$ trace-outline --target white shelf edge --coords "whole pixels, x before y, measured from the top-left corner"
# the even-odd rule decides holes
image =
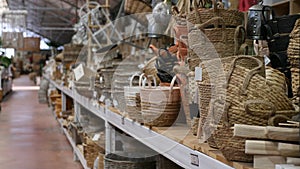
[[[108,122],[125,132],[146,145],[152,149],[163,155],[179,165],[185,168],[194,169],[213,169],[211,168],[220,169],[234,169],[234,168],[223,163],[198,151],[190,149],[190,148],[183,145],[173,140],[155,132],[146,127],[132,121],[132,120],[125,118],[124,117],[123,121],[121,116],[108,110],[107,109],[106,115],[107,113],[107,118]],[[191,154],[198,156],[199,166],[191,165]],[[172,147],[173,148],[166,148],[166,144]]]
[[[116,113],[112,112],[107,109],[101,110],[92,105],[90,101],[86,98],[74,92],[72,98],[77,102],[84,107],[89,110],[97,116],[107,121],[116,127],[122,130],[147,146],[168,158],[177,164],[185,168],[196,169],[213,169],[211,168],[220,169],[234,169],[234,168],[225,164],[220,161],[206,155],[198,151],[190,149],[190,148],[183,145],[175,141],[145,127],[127,118],[124,118]],[[191,165],[191,154],[197,156],[199,161],[199,166]],[[65,89],[63,87],[58,85],[54,82],[52,80],[48,79],[54,85],[63,92],[67,94]],[[162,151],[166,147],[163,145],[173,145],[172,149],[168,149],[167,151]],[[73,148],[79,151],[77,147]]]

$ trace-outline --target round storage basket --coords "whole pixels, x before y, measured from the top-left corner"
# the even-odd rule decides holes
[[[157,86],[159,87],[149,85],[148,87],[144,87],[145,83],[143,83],[143,87],[141,90],[141,95],[140,93],[141,101],[142,115],[144,122],[144,124],[151,126],[155,126],[162,127],[171,126],[176,120],[179,113],[181,104],[180,89],[179,87],[174,87],[175,79],[176,81],[176,75],[172,80],[170,86]],[[156,79],[153,77],[152,75],[153,79]]]
[[[130,80],[130,86],[126,86],[124,87],[124,91],[126,106],[126,113],[127,113],[129,118],[135,120],[140,123],[144,122],[143,121],[142,119],[141,106],[140,92],[141,88],[142,79],[144,75],[145,74],[138,75],[140,74],[136,74],[132,76]],[[133,80],[135,77],[139,77],[139,85],[137,86],[133,86]]]
[[[145,157],[135,158],[117,155],[118,154],[107,154],[104,159],[104,161],[105,169],[156,169],[156,161],[151,157]]]

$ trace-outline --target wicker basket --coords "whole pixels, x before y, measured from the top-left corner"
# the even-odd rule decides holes
[[[225,23],[225,25],[231,27],[235,27],[243,24],[244,16],[244,14],[243,13],[238,11],[239,10],[224,9],[224,6],[220,3],[215,0],[213,0],[213,8],[202,8],[204,7],[198,8],[196,12],[195,10],[189,13],[187,16],[188,21],[193,24],[200,24],[205,22],[216,16],[221,17],[224,19]],[[197,8],[197,6],[195,3],[194,6],[195,7]],[[192,2],[196,3],[196,1],[194,1]]]
[[[140,94],[142,79],[144,75],[144,74],[139,75],[137,74],[136,74],[132,76],[130,80],[130,86],[126,86],[124,87],[124,91],[126,106],[126,111],[128,115],[129,118],[134,120],[140,123],[143,123],[142,115],[141,110],[141,101]],[[133,86],[132,82],[135,77],[139,77],[139,86]]]
[[[180,88],[178,87],[174,87],[175,79],[176,81],[176,76],[175,76],[172,81],[170,87],[164,87],[161,86],[157,87],[143,87],[140,94],[141,100],[142,114],[144,122],[144,124],[151,126],[156,126],[160,127],[165,126],[171,126],[176,120],[179,113],[181,104],[180,93]]]
[[[262,62],[252,57],[250,58],[259,65],[251,70],[236,64],[238,60],[245,57],[237,57],[232,63],[229,70],[227,78],[227,87],[224,113],[222,112],[215,111],[214,105],[211,105],[213,111],[208,113],[213,114],[212,120],[216,118],[214,116],[222,117],[221,123],[218,123],[219,128],[213,134],[214,140],[223,153],[226,158],[231,160],[248,162],[253,160],[241,150],[243,148],[239,146],[244,144],[244,139],[233,137],[233,132],[228,129],[235,124],[262,125],[264,126],[269,124],[269,119],[276,115],[280,115],[288,117],[291,117],[296,114],[292,105],[292,104],[285,94],[286,93],[281,93],[269,87],[266,83],[264,78],[258,75],[259,70],[262,65]],[[210,124],[216,125],[216,122],[209,122],[205,124],[204,128],[210,128]],[[237,154],[231,152],[236,152]]]
[[[122,156],[114,154],[107,154],[104,159],[104,168],[107,169],[154,169],[156,168],[156,164],[155,160],[151,157],[139,158],[131,158],[126,156]]]
[[[159,84],[160,80],[158,76],[157,77],[157,72],[158,72],[155,66],[155,61],[156,63],[157,56],[156,56],[152,58],[145,64],[145,65],[143,69],[143,74],[144,72],[145,76],[150,76],[150,75],[154,76],[157,84]]]
[[[100,143],[93,141],[90,137],[86,136],[85,139],[83,146],[84,146],[84,158],[85,158],[87,162],[87,166],[90,168],[92,168],[95,160],[99,155],[99,153],[104,154],[105,154],[105,144],[104,146],[105,138],[100,140],[102,141]]]
[[[140,22],[141,24],[146,25],[148,22],[146,17],[145,14],[141,14],[146,12],[147,13],[152,12],[152,7],[148,4],[143,1],[139,0],[126,0],[125,3],[124,9],[125,13],[129,14],[133,14],[131,16]]]

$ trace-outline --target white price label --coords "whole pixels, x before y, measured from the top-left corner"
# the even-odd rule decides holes
[[[98,141],[100,137],[100,134],[95,134],[92,140],[94,141]]]
[[[113,103],[114,107],[118,106],[118,104],[117,100],[113,100]]]
[[[265,54],[264,56],[264,61],[265,65],[268,65],[271,61]]]
[[[104,94],[103,96],[102,94],[99,100],[100,102],[104,102],[105,98]]]
[[[81,64],[74,69],[74,73],[76,81],[77,81],[84,76],[84,69],[82,64]]]
[[[198,81],[202,81],[202,68],[198,67],[195,67],[195,80]]]
[[[190,154],[191,156],[191,164],[197,166],[199,166],[199,160],[198,155],[194,154]]]

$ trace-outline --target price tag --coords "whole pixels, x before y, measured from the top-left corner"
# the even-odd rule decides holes
[[[113,100],[113,104],[115,108],[116,106],[117,108],[118,104],[117,100]]]
[[[202,81],[202,68],[198,67],[195,67],[195,80],[198,81]]]
[[[191,163],[192,165],[199,166],[199,160],[198,155],[194,154],[190,154],[191,156],[190,155],[191,159]]]
[[[99,100],[100,102],[104,102],[105,98],[104,94],[103,96],[102,94]]]
[[[265,54],[264,56],[264,61],[265,65],[268,65],[271,61]]]
[[[93,138],[91,139],[94,141],[98,141],[100,137],[100,134],[95,134]]]
[[[82,64],[81,64],[74,69],[74,73],[76,81],[77,81],[84,76],[84,69]]]

